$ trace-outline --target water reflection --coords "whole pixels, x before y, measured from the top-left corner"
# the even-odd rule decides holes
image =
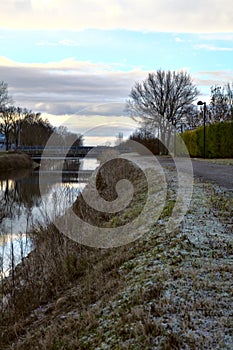
[[[15,267],[21,260],[29,254],[32,249],[32,243],[27,234],[21,234],[15,235],[11,234],[13,235],[4,235],[0,236],[0,261],[1,259],[0,265],[1,263],[0,277],[3,277],[8,275],[9,271]]]
[[[55,170],[47,169],[45,173],[39,176],[38,169],[34,171],[22,170],[15,172],[0,174],[0,267],[1,271],[5,273],[11,266],[13,256],[15,265],[32,249],[30,240],[28,240],[28,233],[35,224],[39,223],[42,225],[46,224],[53,219],[54,216],[64,214],[65,210],[73,204],[78,195],[85,185],[85,176],[78,175],[77,169],[81,169],[85,175],[85,170],[94,170],[98,164],[96,160],[92,159],[82,160],[78,167],[72,171],[65,170],[62,177],[62,181],[58,182],[55,174]],[[39,180],[44,184],[40,186]]]

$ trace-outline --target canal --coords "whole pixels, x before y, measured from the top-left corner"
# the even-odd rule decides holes
[[[73,169],[65,168],[60,178],[56,176],[56,169],[54,169],[54,165],[48,164],[47,168],[32,170],[20,170],[9,173],[4,173],[0,174],[0,272],[1,276],[7,275],[12,267],[16,265],[33,249],[29,234],[33,228],[39,225],[46,225],[53,220],[54,216],[60,215],[64,214],[65,210],[71,206],[77,198],[78,194],[82,191],[88,180],[87,174],[94,170],[98,165],[97,159],[81,159],[78,168]]]

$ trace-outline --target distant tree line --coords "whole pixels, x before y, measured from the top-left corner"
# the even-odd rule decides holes
[[[165,154],[169,151],[167,149],[161,141],[154,134],[147,130],[142,128],[139,128],[134,132],[130,135],[129,140],[135,141],[141,144],[152,153],[155,154]],[[138,149],[138,153],[144,153],[147,151],[146,150],[140,147]],[[136,151],[137,147],[135,143],[134,150],[135,148]],[[127,143],[126,141],[126,145],[127,147]],[[130,147],[130,142],[129,145]]]
[[[0,81],[0,131],[5,137],[5,145],[7,150],[13,146],[16,148],[20,145],[34,146],[35,145],[44,146],[53,133],[56,137],[57,145],[83,145],[83,136],[68,131],[66,127],[61,127],[57,128],[53,127],[47,119],[43,119],[40,113],[36,113],[29,110],[27,108],[15,107],[11,98],[8,93],[8,85],[4,81]]]

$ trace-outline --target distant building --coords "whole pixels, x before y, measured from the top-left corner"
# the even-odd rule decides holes
[[[0,133],[0,149],[5,149],[5,136],[4,135]]]

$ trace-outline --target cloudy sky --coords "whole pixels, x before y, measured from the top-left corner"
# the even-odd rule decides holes
[[[208,102],[211,85],[233,82],[233,13],[232,0],[96,0],[0,0],[0,79],[8,83],[10,95],[13,97],[15,104],[39,112],[57,126],[62,123],[74,131],[85,133],[85,144],[103,143],[114,140],[118,132],[123,131],[125,138],[135,126],[125,114],[124,106],[134,82],[144,80],[148,73],[158,69],[185,70],[189,72],[201,92],[201,98]]]

